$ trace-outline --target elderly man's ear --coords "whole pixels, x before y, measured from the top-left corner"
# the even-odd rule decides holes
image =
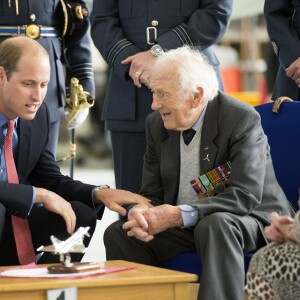
[[[203,99],[202,101],[203,95],[203,89],[202,87],[198,87],[198,92],[194,94],[193,105],[194,108],[198,107],[199,105],[203,103]]]

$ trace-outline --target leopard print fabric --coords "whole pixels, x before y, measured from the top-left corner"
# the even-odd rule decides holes
[[[289,241],[281,244],[275,243],[273,242],[257,251],[251,261],[247,274],[247,285],[246,283],[245,291],[248,296],[248,300],[300,300],[300,244],[299,240],[300,224],[299,220],[300,215],[298,211],[295,221],[296,234],[298,243]]]

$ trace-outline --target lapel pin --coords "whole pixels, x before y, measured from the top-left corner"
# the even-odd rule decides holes
[[[205,160],[210,161],[209,156],[209,154],[207,154],[205,158],[202,160]]]

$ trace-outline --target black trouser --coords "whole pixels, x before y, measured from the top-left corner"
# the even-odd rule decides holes
[[[42,245],[51,245],[50,235],[53,235],[59,239],[64,240],[71,236],[66,232],[66,224],[64,220],[61,216],[46,210],[43,206],[38,207],[33,207],[29,216],[28,219],[32,237],[34,249],[38,248]],[[11,216],[7,214],[4,206],[0,204],[0,266],[17,265],[19,264],[17,256],[16,248],[12,229]],[[84,243],[87,248],[96,226],[96,214],[93,209],[82,203],[73,201],[71,204],[76,216],[76,228],[89,226],[90,228],[89,232],[90,237],[84,237]],[[54,255],[49,252],[45,252],[39,260],[38,263],[55,263],[59,262],[59,255]],[[80,261],[83,256],[82,252],[79,254],[71,254],[72,261]]]

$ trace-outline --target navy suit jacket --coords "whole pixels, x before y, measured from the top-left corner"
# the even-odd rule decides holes
[[[30,121],[19,119],[18,126],[18,134],[19,138],[18,147],[17,170],[20,184],[11,184],[4,182],[0,182],[0,201],[6,208],[9,213],[22,218],[26,218],[31,207],[33,194],[32,186],[39,187],[55,192],[68,201],[80,201],[93,208],[92,193],[93,185],[85,184],[79,181],[76,181],[69,177],[62,175],[53,155],[47,148],[50,122],[47,106],[44,102],[39,109],[34,119]],[[104,210],[104,205],[99,212],[97,217],[101,218]]]

